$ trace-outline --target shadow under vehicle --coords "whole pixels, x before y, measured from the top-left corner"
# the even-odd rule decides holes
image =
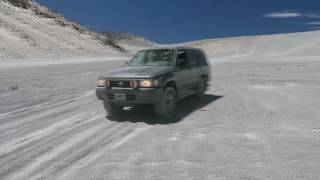
[[[185,98],[178,102],[178,107],[174,115],[169,118],[158,116],[154,116],[153,107],[151,106],[143,106],[136,108],[125,108],[122,112],[115,115],[111,117],[105,117],[111,121],[122,122],[130,122],[132,123],[143,122],[150,125],[163,124],[161,125],[178,123],[179,122],[190,114],[195,111],[210,111],[210,109],[206,109],[205,107],[210,104],[224,97],[224,96],[206,94],[201,98],[194,96],[190,96]]]

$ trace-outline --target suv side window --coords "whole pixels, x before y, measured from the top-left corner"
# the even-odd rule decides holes
[[[184,59],[188,61],[188,58],[186,54],[185,50],[180,49],[179,51],[178,49],[178,55],[177,59]]]
[[[182,49],[179,49],[178,52],[177,59],[184,60],[185,60],[184,64],[183,62],[184,66],[188,67],[192,66],[190,64],[190,59],[188,55],[186,50]]]

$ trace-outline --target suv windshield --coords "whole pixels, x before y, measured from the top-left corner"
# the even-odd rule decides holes
[[[169,49],[159,49],[155,50],[146,50],[138,52],[132,59],[129,63],[128,65],[131,66],[170,66],[174,65],[173,58],[173,50]]]

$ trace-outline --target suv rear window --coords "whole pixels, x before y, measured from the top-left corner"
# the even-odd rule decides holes
[[[190,49],[186,50],[186,51],[188,58],[189,65],[194,66],[199,66],[208,65],[207,62],[206,58],[201,50],[195,49]]]
[[[208,65],[207,60],[206,62],[206,58],[201,50],[194,50],[195,53],[199,62],[200,67],[201,66],[204,65]]]

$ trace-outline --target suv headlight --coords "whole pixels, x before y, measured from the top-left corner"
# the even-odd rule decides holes
[[[108,80],[103,80],[99,79],[98,81],[97,79],[97,87],[109,87],[110,85],[110,81]]]
[[[159,85],[159,81],[157,80],[140,80],[139,82],[139,86],[143,88],[147,88],[156,87]]]

